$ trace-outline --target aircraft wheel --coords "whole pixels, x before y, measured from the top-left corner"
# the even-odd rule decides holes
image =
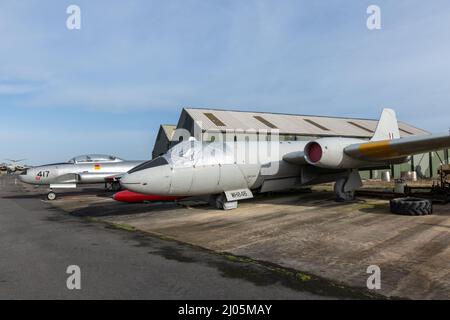
[[[336,195],[336,201],[337,201],[341,202],[354,200],[355,196],[355,192],[354,190],[348,191],[344,191],[345,186],[347,182],[347,178],[342,178],[344,179],[338,179],[335,184],[334,187],[334,191]]]
[[[225,200],[225,198],[223,194],[216,196],[213,198],[213,202],[214,206],[218,209],[223,209],[223,205]]]
[[[51,201],[55,200],[57,196],[56,197],[56,193],[55,193],[52,191],[47,194],[47,198],[50,202]]]
[[[114,181],[113,183],[112,181],[111,187],[112,191],[116,192],[121,190],[121,186],[119,182],[118,181]]]
[[[224,194],[220,194],[222,195],[217,196],[215,200],[215,205],[217,209],[228,210],[236,209],[238,206],[238,202],[236,201],[227,201],[227,200]]]

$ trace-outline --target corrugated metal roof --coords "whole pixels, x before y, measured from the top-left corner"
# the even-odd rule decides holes
[[[164,124],[166,125],[161,125],[169,141],[171,140],[175,129],[176,129],[176,125],[170,125]]]
[[[243,111],[198,108],[185,108],[185,111],[196,121],[201,121],[203,130],[211,131],[240,130],[270,130],[272,126],[278,128],[281,134],[295,135],[332,136],[342,136],[370,138],[375,130],[379,119],[368,119],[304,115],[286,114]],[[410,125],[403,122],[399,122],[400,133],[402,137],[413,135],[429,134],[428,132]],[[217,126],[211,119],[211,114],[225,126]]]

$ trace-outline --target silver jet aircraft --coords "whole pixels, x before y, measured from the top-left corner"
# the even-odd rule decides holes
[[[352,138],[336,137],[325,137],[310,141],[296,141],[262,142],[278,152],[269,160],[249,161],[247,156],[236,159],[236,149],[252,148],[250,141],[201,143],[197,141],[187,141],[179,143],[162,156],[134,168],[121,178],[120,183],[125,189],[144,194],[182,196],[215,195],[215,203],[218,208],[228,209],[235,208],[238,200],[253,198],[253,192],[263,192],[283,190],[300,186],[331,182],[335,182],[334,190],[338,200],[344,201],[353,199],[355,190],[362,185],[358,169],[380,168],[388,165],[406,162],[411,155],[450,147],[450,133],[437,134],[400,138],[397,120],[394,110],[384,108],[373,137],[370,141]],[[275,143],[279,148],[273,148]]]
[[[18,176],[22,182],[35,185],[49,185],[50,191],[47,195],[48,200],[52,200],[56,199],[56,194],[52,189],[59,188],[76,188],[78,184],[85,184],[110,183],[113,190],[117,190],[121,188],[118,180],[120,176],[136,166],[137,166],[145,161],[127,161],[113,156],[105,155],[94,155],[90,154],[76,157],[64,163],[49,164],[27,169]]]

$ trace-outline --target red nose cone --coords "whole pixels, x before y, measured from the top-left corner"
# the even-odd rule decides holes
[[[172,201],[183,198],[184,197],[170,196],[166,196],[152,195],[140,194],[126,190],[117,193],[113,195],[113,199],[120,202],[135,203],[139,203],[149,201],[159,202]]]
[[[321,160],[322,156],[322,149],[320,145],[316,142],[312,142],[308,144],[306,152],[307,154],[307,158],[308,158],[310,162],[315,163],[319,162]]]

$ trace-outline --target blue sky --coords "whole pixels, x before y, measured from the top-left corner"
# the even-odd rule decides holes
[[[345,0],[309,1],[221,0],[113,1],[109,0],[27,1],[1,0],[0,9],[0,158],[26,158],[32,164],[65,160],[75,155],[86,153],[110,153],[130,159],[144,159],[150,156],[159,123],[176,123],[182,107],[189,106],[376,118],[383,107],[395,107],[400,119],[433,132],[447,131],[450,126],[448,113],[450,102],[450,4],[446,1],[383,1]],[[381,7],[382,30],[370,31],[366,28],[366,9],[371,3]],[[66,9],[72,3],[81,7],[82,29],[71,31],[66,28]]]

